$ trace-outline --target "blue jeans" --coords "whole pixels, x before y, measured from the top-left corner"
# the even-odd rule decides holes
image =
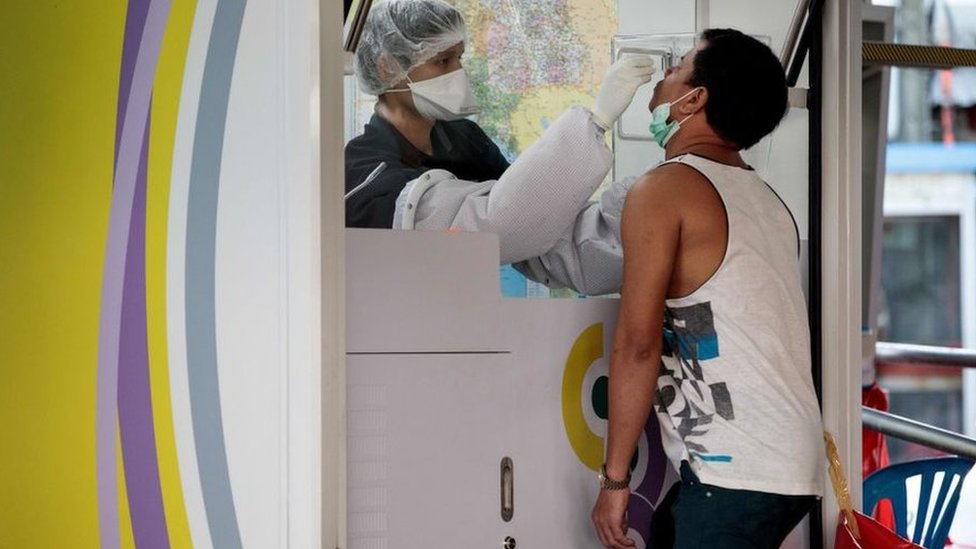
[[[681,481],[675,484],[655,511],[652,520],[649,548],[658,549],[739,549],[778,549],[785,538],[818,501],[816,496],[789,496],[754,491],[728,489],[701,483],[685,460],[680,467]]]

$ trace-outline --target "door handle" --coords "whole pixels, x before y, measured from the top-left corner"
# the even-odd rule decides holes
[[[501,515],[502,520],[506,522],[511,521],[514,515],[514,489],[513,462],[510,457],[505,457],[501,460],[500,469],[500,493]]]

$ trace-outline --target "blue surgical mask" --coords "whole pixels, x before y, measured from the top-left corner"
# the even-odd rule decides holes
[[[678,131],[681,125],[694,114],[690,115],[680,122],[673,120],[669,122],[671,105],[680,101],[699,89],[698,86],[674,101],[660,104],[652,111],[652,118],[649,128],[650,133],[660,147],[664,148],[669,141]]]

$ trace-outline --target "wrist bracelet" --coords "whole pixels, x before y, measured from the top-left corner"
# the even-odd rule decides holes
[[[606,464],[602,464],[598,477],[601,489],[608,490],[628,490],[631,477],[629,470],[627,476],[624,480],[614,480],[607,475],[606,468]]]

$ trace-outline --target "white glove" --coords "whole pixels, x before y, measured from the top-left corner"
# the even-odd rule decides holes
[[[652,57],[645,55],[626,55],[615,62],[607,71],[595,101],[591,109],[594,121],[605,130],[609,130],[613,124],[630,104],[638,88],[642,85],[650,81],[656,69],[656,63]]]

